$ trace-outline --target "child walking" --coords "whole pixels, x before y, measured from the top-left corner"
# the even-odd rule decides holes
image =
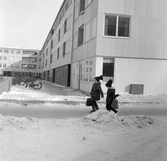
[[[117,113],[117,110],[111,107],[112,102],[115,98],[119,96],[118,93],[116,96],[115,93],[115,89],[112,85],[113,81],[111,79],[104,85],[109,89],[107,89],[106,104],[106,108],[108,111],[112,111],[111,110],[116,113]]]

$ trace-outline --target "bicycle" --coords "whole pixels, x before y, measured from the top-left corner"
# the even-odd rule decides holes
[[[37,77],[29,77],[27,78],[22,79],[20,83],[19,84],[19,85],[23,86],[27,88],[27,87],[32,88],[38,90],[42,88],[42,82],[38,80],[41,78]]]

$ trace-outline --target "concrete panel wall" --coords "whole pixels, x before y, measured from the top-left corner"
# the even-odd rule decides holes
[[[167,59],[166,51],[167,53],[167,30],[166,32],[167,24],[167,1],[161,0],[152,0],[154,1],[146,0],[106,0],[99,0],[98,10],[98,14],[97,45],[97,55],[108,56],[130,57],[147,58],[158,58]],[[108,37],[104,36],[104,23],[106,13],[109,14],[116,14],[121,15],[121,14],[130,16],[130,38],[124,38]]]
[[[130,84],[136,83],[137,84],[143,84],[144,86],[144,94],[156,94],[167,93],[167,68],[166,70],[167,64],[167,60],[139,59],[125,59],[117,58],[115,61],[115,74],[114,79],[116,90],[117,92],[121,93],[130,92]]]

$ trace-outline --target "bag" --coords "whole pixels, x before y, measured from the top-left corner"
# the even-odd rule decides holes
[[[86,106],[92,106],[92,100],[89,98],[87,98],[86,102]]]
[[[112,101],[111,108],[116,109],[118,109],[118,101],[119,100],[115,99]]]

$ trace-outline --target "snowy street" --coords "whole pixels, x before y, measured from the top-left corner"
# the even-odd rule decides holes
[[[40,91],[13,85],[11,91],[2,93],[0,96],[0,152],[0,161],[70,161],[154,161],[167,161],[167,156],[166,152],[167,148],[167,122],[166,107],[167,94],[155,95],[140,95],[120,94],[119,99],[120,105],[118,114],[106,111],[104,102],[105,98],[98,103],[100,108],[101,109],[91,114],[89,113],[91,107],[85,106],[86,97],[82,92],[69,88],[54,85],[50,83],[43,82],[43,87]]]
[[[86,107],[85,104],[86,98],[87,96],[81,92],[77,90],[70,88],[52,84],[44,81],[43,86],[41,90],[34,90],[30,88],[26,88],[17,85],[12,87],[15,89],[15,92],[11,92],[10,97],[7,95],[0,96],[0,100],[1,102],[5,101],[5,106],[0,106],[0,113],[3,115],[9,115],[19,117],[24,117],[28,116],[33,117],[40,119],[60,119],[75,118],[79,118],[87,115],[91,109],[91,107]],[[159,116],[167,116],[167,103],[159,104],[153,104],[149,102],[145,102],[144,104],[140,103],[136,104],[137,103],[128,103],[127,99],[125,101],[120,99],[120,107],[117,115],[125,115],[123,116],[132,115],[136,115]],[[105,109],[105,99],[100,99],[102,100],[98,103],[100,108],[101,109]],[[19,108],[23,106],[25,108]]]

